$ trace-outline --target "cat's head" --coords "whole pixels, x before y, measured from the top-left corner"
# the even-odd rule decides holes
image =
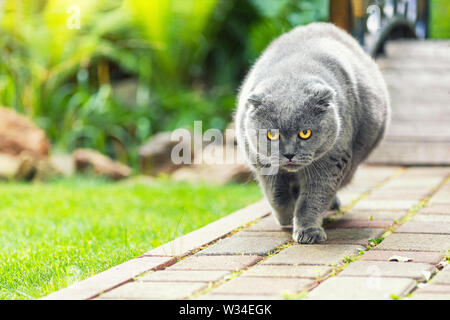
[[[324,155],[336,142],[340,129],[340,122],[335,101],[336,93],[331,87],[320,81],[302,81],[294,82],[278,81],[274,80],[261,83],[255,88],[250,93],[246,98],[248,113],[245,121],[246,133],[250,146],[257,155],[261,163],[270,164],[289,171],[296,171]]]

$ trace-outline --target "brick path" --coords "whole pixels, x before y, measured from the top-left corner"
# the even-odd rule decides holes
[[[353,183],[339,194],[344,205],[343,213],[329,212],[326,224],[328,240],[325,244],[301,245],[292,242],[290,232],[277,226],[270,214],[270,209],[264,200],[125,263],[45,297],[47,299],[314,299],[450,299],[450,266],[446,266],[450,247],[450,167],[395,167],[363,166],[358,171]]]

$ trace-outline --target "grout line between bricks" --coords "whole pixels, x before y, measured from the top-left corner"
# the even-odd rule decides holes
[[[308,292],[312,290],[328,279],[335,276],[345,269],[351,263],[360,259],[365,252],[364,250],[361,250],[358,255],[343,256],[344,262],[334,263],[332,265],[332,271],[326,275],[322,275],[322,279],[318,280],[308,288],[303,290],[300,294],[304,291]],[[408,169],[405,167],[400,167],[396,172],[376,184],[367,191],[343,208],[341,212],[338,212],[329,218],[339,218],[354,207],[357,203],[367,197],[375,190],[381,187],[388,182],[403,174]],[[201,290],[196,293],[194,297],[197,298],[202,295],[206,294],[224,283],[241,275],[245,271],[255,265],[261,264],[270,257],[295,244],[296,243],[292,240],[275,249],[275,251],[270,255],[266,256],[255,264],[233,273],[234,276],[228,279],[224,279],[212,284],[208,289]],[[395,229],[409,220],[404,220],[404,218],[411,214],[411,210],[415,210],[413,215],[426,205],[426,203],[439,188],[446,183],[447,179],[445,179],[436,187],[431,190],[419,203],[412,207],[408,213],[400,219],[402,222],[394,222],[393,225],[398,224]],[[387,230],[380,238],[380,242],[371,245],[371,242],[368,242],[366,249],[369,250],[377,245],[386,237],[391,234]],[[417,287],[416,285],[413,290]]]
[[[259,264],[288,247],[292,245],[295,242],[292,240],[288,240],[287,242],[277,247],[268,254],[267,256],[263,256],[261,260],[259,260],[252,264],[245,267],[245,268],[233,272],[221,279],[217,281],[210,283],[209,287],[205,289],[201,289],[195,292],[188,296],[188,299],[195,299],[199,297],[208,293],[214,289],[227,282],[239,276],[246,271],[252,267]]]
[[[208,288],[199,290],[193,293],[186,298],[188,299],[195,299],[208,293],[227,282],[239,276],[244,272],[256,265],[262,264],[266,260],[271,257],[277,254],[283,250],[295,244],[295,241],[290,240],[276,248],[269,254],[257,262],[243,269],[233,272],[230,276],[226,276],[222,279],[214,282],[209,283]],[[401,167],[391,175],[387,177],[373,186],[367,191],[360,196],[342,209],[342,213],[338,212],[331,217],[340,216],[344,214],[352,208],[358,202],[366,197],[374,190],[380,187],[389,181],[395,178],[400,175],[405,171],[405,167]],[[329,274],[321,276],[323,277],[298,294],[302,294],[306,289],[306,293],[312,290],[325,280],[329,278],[334,271],[334,268]],[[347,258],[354,259],[354,257],[343,257],[343,259]],[[255,224],[257,221],[255,219]],[[259,220],[263,218],[259,218]]]
[[[413,214],[409,213],[408,214],[404,216],[404,221],[401,223],[405,223],[411,220],[414,215],[424,207],[425,207],[434,194],[438,192],[444,185],[450,182],[450,175],[447,175],[447,177],[443,179],[443,181],[435,188],[422,200],[422,204]],[[433,274],[431,276],[424,285],[425,285],[429,284],[432,279],[444,268],[446,264],[450,263],[450,250],[449,248],[445,254],[444,252],[444,258],[436,267],[437,271]],[[415,293],[415,292],[419,287],[417,284],[413,289],[409,291],[407,297],[409,297]],[[441,266],[441,269],[438,267]]]
[[[365,251],[368,251],[375,247],[385,239],[386,237],[395,232],[395,230],[403,224],[411,220],[414,215],[427,205],[428,202],[435,193],[443,186],[450,181],[450,176],[446,176],[443,180],[426,195],[423,199],[419,201],[416,205],[412,206],[407,214],[400,218],[400,221],[396,222],[391,226],[390,230],[386,231],[378,240],[374,245],[368,245],[367,250],[360,252],[358,256],[354,260],[358,260],[364,255]],[[337,275],[347,267],[352,262],[345,263],[337,267],[335,275],[330,275],[327,279]],[[384,182],[386,182],[398,176],[406,170],[404,167],[403,170],[389,178]],[[414,292],[418,288],[416,280],[416,285],[408,291],[407,296]],[[426,282],[428,283],[439,271],[436,271],[432,277]],[[369,194],[374,188],[366,193]],[[360,197],[361,200],[365,197]],[[383,184],[381,184],[377,187],[379,187]]]
[[[409,209],[408,213],[403,216],[395,221],[393,225],[380,237],[384,238],[393,233],[402,225],[406,223],[412,219],[420,210],[427,206],[428,203],[432,196],[443,186],[450,181],[450,176],[447,176],[435,187],[430,190],[425,196]]]

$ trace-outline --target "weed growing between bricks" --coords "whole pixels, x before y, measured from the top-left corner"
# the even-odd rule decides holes
[[[346,268],[347,268],[349,264],[355,261],[359,260],[360,257],[364,254],[364,250],[361,250],[358,255],[353,255],[345,256],[345,254],[342,258],[342,262],[338,264],[339,263],[334,263],[330,266],[332,266],[332,270],[328,277],[322,280],[321,282],[327,279],[328,278],[336,276],[337,274],[341,272]]]
[[[298,293],[286,292],[282,293],[283,299],[296,300],[305,298],[308,292],[318,286],[322,282],[331,277],[336,275],[347,267],[351,263],[359,259],[365,251],[361,250],[358,255],[342,256],[342,263],[332,265],[332,270],[330,274],[322,278],[317,276],[315,284],[308,289]],[[406,170],[403,168],[399,168],[395,173],[375,185],[368,191],[362,194],[361,196],[354,200],[348,205],[339,210],[331,217],[325,220],[324,225],[342,216],[347,212],[358,202],[365,198],[374,190],[380,187],[390,180],[402,174]],[[234,272],[230,275],[218,281],[209,284],[207,288],[195,293],[188,298],[190,299],[195,299],[210,292],[214,289],[233,279],[238,277],[252,266],[250,266],[245,269]],[[262,264],[266,260],[296,243],[292,240],[278,247],[254,265]],[[259,219],[251,223],[249,223],[244,227],[238,228],[228,235],[234,234],[245,229],[259,221]],[[378,243],[382,241],[377,239]]]
[[[380,244],[386,237],[395,232],[400,226],[409,221],[423,208],[425,207],[433,195],[444,185],[450,181],[450,177],[446,177],[439,185],[434,188],[418,203],[411,208],[407,214],[398,220],[395,220],[393,225],[383,234],[378,239],[369,239],[366,250],[370,250]],[[333,277],[337,275],[350,265],[349,264],[360,259],[365,252],[365,250],[361,250],[357,256],[344,256],[342,260],[344,263],[333,263],[331,272],[327,278]],[[348,211],[358,202],[365,198],[374,190],[380,187],[387,182],[402,174],[407,168],[401,168],[395,173],[378,184],[355,200],[347,207],[343,211],[341,215]],[[395,300],[400,300],[403,298],[393,293],[390,297]],[[328,223],[341,216],[334,216],[326,222]],[[447,263],[448,263],[450,256],[447,252],[446,259]],[[408,295],[409,296],[417,289],[417,285]],[[315,288],[314,287],[310,289],[310,291]],[[429,278],[428,283],[432,278]]]
[[[450,177],[446,177],[439,185],[434,188],[418,203],[411,208],[407,214],[400,218],[400,220],[394,220],[394,224],[380,237],[376,239],[370,239],[367,248],[369,250],[381,243],[385,238],[396,231],[400,226],[409,221],[422,209],[427,206],[427,204],[433,195],[444,185],[450,181]]]
[[[208,287],[192,294],[186,299],[190,300],[193,300],[199,298],[199,297],[207,294],[214,289],[227,282],[241,275],[247,268],[245,269],[239,270],[234,272],[215,282],[209,282]]]
[[[286,291],[283,291],[281,294],[284,300],[301,300],[307,297],[308,291],[306,290],[304,290],[298,293],[294,293]]]
[[[315,284],[308,289],[304,289],[300,292],[282,292],[282,297],[287,300],[297,300],[306,298],[308,293],[319,285],[324,281],[339,274],[353,262],[359,260],[366,250],[370,250],[381,243],[385,238],[394,232],[403,224],[411,220],[414,215],[427,205],[433,194],[443,185],[448,181],[448,177],[436,187],[431,190],[427,195],[409,210],[407,214],[399,219],[395,220],[393,225],[388,228],[385,233],[378,238],[374,239],[369,239],[365,250],[361,250],[357,255],[347,255],[342,257],[341,263],[333,263],[331,272],[327,275],[322,277],[318,276],[315,280]],[[331,217],[325,220],[325,224],[330,222],[339,218],[354,207],[358,202],[370,195],[370,193],[379,188],[389,181],[397,177],[407,170],[404,168],[400,168],[391,176],[385,179],[376,185],[346,206],[337,212]],[[221,280],[210,284],[208,288],[196,293],[192,298],[197,298],[208,293],[227,282],[240,276],[253,265],[241,270],[235,272]],[[278,247],[254,265],[261,264],[266,260],[293,245],[294,241],[290,241]],[[394,294],[389,297],[396,300],[403,299],[399,296]],[[241,228],[233,233],[243,230],[245,228]],[[445,257],[448,261],[449,256]],[[254,224],[252,223],[247,226]]]
[[[409,213],[402,219],[402,224],[406,222],[411,220],[415,214],[425,207],[426,207],[428,203],[434,194],[441,188],[448,183],[450,183],[450,176],[447,176],[440,184],[429,193],[425,199],[420,202],[417,206],[413,207]],[[450,249],[445,252],[444,261],[437,265],[437,270],[434,275],[431,276],[426,283],[419,284],[408,294],[408,298],[411,298],[418,289],[427,285],[431,282],[446,265],[450,263]],[[396,231],[394,229],[392,232]]]
[[[252,267],[259,264],[276,254],[290,246],[294,244],[294,240],[291,240],[286,243],[279,246],[270,252],[260,260],[256,263],[247,267],[247,268],[236,271],[226,276],[222,279],[215,282],[209,284],[207,288],[199,291],[192,294],[188,299],[196,299],[202,296],[207,294],[214,289],[220,286],[229,281],[238,277],[247,270]],[[259,219],[247,226],[248,227],[259,221]]]
[[[403,173],[407,169],[403,168],[399,168],[394,174],[381,181],[368,191],[364,193],[359,197],[351,202],[350,204],[339,211],[339,214],[332,217],[326,222],[328,223],[342,216],[347,212],[351,210],[358,202],[369,196],[372,191],[377,189],[389,181],[396,178]],[[342,256],[342,263],[336,264],[338,263],[332,263],[332,270],[328,277],[322,280],[323,281],[328,278],[335,276],[345,269],[349,264],[360,259],[360,257],[366,252],[361,249],[358,255]],[[383,236],[377,239],[369,239],[367,246],[367,250],[377,245],[383,240]]]

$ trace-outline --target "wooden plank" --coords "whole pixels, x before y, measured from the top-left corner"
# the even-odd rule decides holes
[[[368,162],[380,164],[413,165],[450,165],[450,41],[397,41],[389,42],[386,48],[387,56],[377,61],[387,83],[391,98],[392,113],[391,118],[391,123],[384,140],[369,158]]]
[[[390,70],[397,71],[405,71],[414,72],[419,71],[426,70],[430,72],[444,72],[448,73],[450,69],[450,58],[422,59],[418,62],[417,58],[411,57],[386,57],[382,58],[378,58],[376,61],[378,65],[382,71]]]
[[[393,119],[387,131],[387,136],[405,136],[416,137],[431,136],[445,138],[450,141],[450,127],[446,121],[437,121],[435,120],[426,122],[418,120],[414,121],[411,120],[407,121],[401,121]]]
[[[397,100],[412,101],[419,101],[425,104],[430,104],[436,102],[440,104],[447,103],[450,101],[450,89],[444,87],[443,88],[444,84],[440,87],[431,88],[412,85],[408,88],[408,83],[403,84],[399,83],[395,85],[389,84],[388,89],[390,96]]]
[[[404,88],[399,87],[395,89],[390,85],[388,89],[391,97],[391,105],[399,108],[402,106],[416,105],[421,104],[425,106],[437,104],[442,105],[449,105],[449,93],[443,90],[428,90],[428,88],[413,89],[409,90]],[[420,94],[412,94],[415,92]]]
[[[397,110],[402,109],[402,111],[406,111],[411,112],[417,110],[427,110],[431,113],[450,113],[450,101],[433,101],[433,97],[425,97],[428,99],[419,99],[419,97],[414,96],[410,94],[409,98],[407,97],[403,97],[399,95],[391,93],[391,106],[403,106],[402,108],[398,107]],[[408,98],[409,99],[404,99],[404,98]]]
[[[437,122],[442,123],[443,121],[445,126],[448,126],[450,118],[450,108],[449,106],[426,104],[410,104],[393,101],[391,101],[392,110],[391,117],[396,122],[417,121],[419,118],[423,125],[428,125],[428,123]]]
[[[391,69],[387,70],[382,71],[385,81],[391,86],[402,86],[407,89],[414,87],[433,87],[437,85],[443,88],[449,89],[450,79],[450,73],[445,70],[440,71],[418,70],[394,70]]]
[[[450,165],[450,143],[440,142],[416,142],[418,141],[407,142],[403,141],[399,142],[390,141],[386,140],[374,151],[367,161],[367,163],[393,165],[393,164],[420,165]]]
[[[385,48],[386,56],[389,57],[404,57],[420,59],[418,61],[419,63],[421,59],[434,59],[439,58],[448,59],[450,50],[450,41],[446,40],[401,40],[397,41],[392,41],[387,43]]]
[[[436,120],[435,119],[437,115],[443,122],[450,123],[450,116],[448,112],[436,113],[432,113],[428,110],[424,109],[414,109],[413,113],[410,111],[400,109],[399,111],[394,108],[392,112],[391,118],[396,121],[400,121],[404,122],[412,120],[416,120],[418,118],[425,122]]]

